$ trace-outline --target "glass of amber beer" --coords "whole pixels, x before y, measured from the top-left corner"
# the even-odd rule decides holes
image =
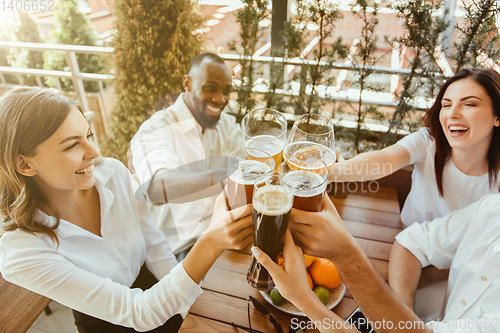
[[[265,176],[271,176],[275,167],[274,160],[269,154],[261,150],[253,148],[238,148],[230,154],[229,162],[228,199],[228,206],[230,210],[252,203],[254,183],[256,179]]]
[[[320,159],[309,157],[306,162],[297,158],[292,156],[292,157],[284,161],[279,168],[279,174],[282,184],[286,187],[293,189],[294,198],[293,203],[293,208],[313,212],[318,212],[322,210],[323,200],[325,195],[325,191],[328,184],[328,179],[329,173],[327,165]]]
[[[271,155],[275,161],[275,172],[277,173],[278,168],[282,161],[282,152],[286,141],[287,125],[286,119],[282,113],[276,110],[265,108],[253,110],[246,114],[242,120],[241,125],[245,140],[246,147],[259,149],[265,151]]]
[[[283,186],[278,175],[275,174],[269,177],[262,177],[256,180],[254,185],[253,204],[253,210],[254,232],[253,236],[254,244],[267,254],[268,254],[273,261],[277,263],[279,253],[283,251],[284,237],[286,231],[293,202],[293,194],[290,188]],[[274,288],[274,284],[271,277],[266,269],[253,257],[250,267],[247,274],[247,281],[253,287],[260,290],[269,290]]]

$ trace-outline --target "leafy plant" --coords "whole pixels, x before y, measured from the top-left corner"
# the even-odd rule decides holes
[[[78,10],[78,0],[61,0],[56,2],[54,15],[55,19],[55,24],[51,34],[55,43],[60,44],[78,45],[95,46],[98,38],[97,33],[86,16]],[[77,53],[76,56],[80,71],[84,73],[98,73],[106,69],[100,56],[88,54],[83,54]],[[64,70],[68,71],[69,67],[66,61],[66,53],[58,51],[44,52],[44,68],[52,70]],[[70,91],[74,89],[72,79],[60,79],[62,89]],[[98,91],[98,82],[83,81],[86,91]],[[50,86],[57,87],[56,78],[48,78],[47,82]]]
[[[5,40],[9,40],[15,42],[21,42],[44,43],[40,33],[38,25],[30,16],[27,12],[21,11],[19,12],[14,12],[4,35]],[[5,55],[8,64],[12,67],[22,68],[41,69],[43,68],[43,53],[39,51],[35,51],[17,48],[11,48]],[[27,76],[24,80],[24,84],[29,85],[36,85],[37,83],[34,77]],[[12,78],[8,81],[19,83]]]
[[[500,13],[500,4],[495,0],[473,0],[471,1],[464,1],[464,9],[465,13],[464,22],[462,26],[457,25],[456,28],[459,32],[458,42],[455,43],[456,53],[453,57],[455,61],[455,72],[457,72],[463,67],[467,65],[471,67],[483,67],[483,59],[493,59],[497,64],[500,63],[498,59],[500,52],[499,46],[500,38],[497,25],[496,18]]]
[[[256,103],[252,91],[254,87],[254,77],[255,65],[252,57],[256,51],[258,43],[261,38],[263,33],[259,27],[259,23],[270,15],[268,0],[243,0],[244,7],[236,15],[236,20],[240,26],[240,32],[241,42],[238,46],[235,41],[230,44],[230,49],[241,55],[239,62],[241,67],[241,77],[240,75],[241,84],[235,87],[238,96],[237,101],[241,112],[245,113],[253,109]]]
[[[357,84],[359,87],[359,99],[357,107],[355,110],[357,114],[356,122],[357,124],[354,146],[358,154],[360,150],[359,142],[363,139],[362,130],[366,115],[380,116],[376,106],[367,105],[363,105],[363,92],[368,91],[382,91],[380,86],[369,83],[368,78],[374,73],[370,66],[376,65],[380,58],[376,56],[378,38],[376,34],[376,28],[379,22],[377,17],[378,11],[378,5],[376,1],[360,0],[356,0],[352,8],[353,13],[360,18],[362,23],[361,30],[361,37],[357,45],[358,51],[354,57],[353,63],[356,64],[357,70],[356,74],[357,78]]]
[[[398,104],[392,117],[389,121],[389,129],[386,137],[386,144],[392,144],[397,139],[395,131],[406,126],[409,130],[415,129],[419,123],[418,118],[409,116],[416,110],[414,103],[418,92],[430,89],[427,93],[432,96],[435,90],[441,86],[442,76],[435,77],[431,73],[437,72],[443,73],[437,62],[436,56],[440,41],[440,36],[445,30],[449,24],[445,21],[444,16],[436,15],[441,7],[441,0],[404,0],[397,3],[393,7],[403,22],[404,35],[400,38],[390,41],[391,45],[397,42],[400,46],[405,47],[410,57],[406,58],[409,65],[410,72],[401,76],[403,84],[401,91],[397,94]]]
[[[106,138],[102,144],[104,154],[118,159],[125,163],[130,140],[144,121],[160,108],[173,102],[173,95],[182,92],[182,78],[188,72],[191,59],[201,51],[201,43],[196,31],[202,25],[202,17],[196,13],[192,0],[114,0],[114,6],[116,18],[115,23],[116,34],[113,43],[115,49],[112,58],[116,103],[111,115],[110,124],[110,138]]]

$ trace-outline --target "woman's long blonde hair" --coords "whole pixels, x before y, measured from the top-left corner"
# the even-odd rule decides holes
[[[74,101],[67,97],[56,93],[51,90],[32,87],[23,87],[11,91],[3,95],[0,99],[0,216],[2,220],[1,225],[3,232],[19,228],[28,232],[47,234],[52,240],[58,243],[58,239],[54,231],[58,226],[60,221],[57,212],[43,195],[31,177],[24,176],[16,171],[16,155],[31,157],[36,155],[38,145],[48,139],[60,126],[64,121],[73,107],[83,113],[81,107]],[[57,221],[55,225],[49,226],[33,220],[36,212],[41,207],[48,207],[55,215]]]

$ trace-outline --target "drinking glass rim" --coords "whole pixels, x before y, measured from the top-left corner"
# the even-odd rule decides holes
[[[286,136],[287,129],[288,125],[287,120],[283,113],[275,109],[269,108],[263,107],[265,108],[259,108],[249,111],[243,118],[241,122],[242,131],[245,137],[252,138],[254,137],[249,135],[248,135],[245,130],[246,126],[245,122],[245,118],[249,115],[257,112],[258,111],[264,110],[268,110],[272,111],[280,117],[282,121],[281,123],[282,127],[284,124],[284,132],[276,138],[280,138],[284,135]]]
[[[271,168],[270,169],[266,174],[270,171],[272,172],[276,166],[275,163],[274,159],[270,154],[263,150],[257,148],[249,147],[242,147],[232,151],[229,156],[229,170],[233,169],[237,170],[238,169],[233,167],[237,164],[231,162],[232,159],[237,159],[237,158],[233,156],[233,153],[244,150],[254,150],[264,154],[265,156],[264,158],[268,159],[273,162],[271,167],[270,165],[266,163],[259,160],[254,160],[263,163],[269,166]],[[237,161],[238,163],[237,162],[238,166],[240,161]]]
[[[327,183],[329,179],[329,174],[330,172],[325,162],[320,159],[316,158],[313,157],[313,159],[317,160],[323,164],[325,169],[326,169],[326,177],[321,184],[305,189],[303,190],[310,190],[318,188],[325,185],[325,183]],[[290,160],[293,156],[292,157],[287,159],[283,161],[279,168],[278,173],[280,180],[288,186],[294,189],[295,190],[301,190],[294,187],[288,183],[286,181],[282,175],[282,169],[286,162]],[[296,171],[304,171],[315,172],[310,170],[305,169],[300,169]],[[291,171],[295,171],[297,170],[293,170]],[[318,174],[318,175],[322,177],[322,176]]]
[[[305,141],[299,141],[287,142],[283,148],[282,150],[283,158],[285,159],[285,152],[290,146],[295,145],[307,143],[310,146],[320,146],[325,149],[331,151],[334,156],[334,160],[332,164],[336,162],[337,158],[337,153],[336,149],[331,149],[333,148],[328,147],[323,144],[316,142],[304,140]],[[286,159],[287,160],[289,159],[294,156],[288,156]]]
[[[331,124],[331,119],[327,118],[327,117],[320,114],[304,114],[296,118],[296,119],[292,127],[292,132],[294,128],[307,135],[313,135],[324,136],[329,134],[332,132],[334,132],[334,128],[333,123],[331,128],[328,132],[322,133],[309,133],[304,131],[298,127],[296,123],[300,120],[304,119],[304,118],[312,116],[316,117],[320,117],[325,119],[329,121]]]

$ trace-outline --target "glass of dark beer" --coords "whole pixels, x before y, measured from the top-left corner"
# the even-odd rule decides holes
[[[254,235],[253,235],[254,245],[258,247],[267,254],[273,261],[277,263],[279,253],[283,251],[284,237],[286,231],[293,202],[293,194],[290,187],[282,186],[279,176],[275,174],[274,175],[257,179],[254,184],[253,207]],[[266,269],[253,257],[252,262],[247,274],[247,282],[254,288],[261,290],[270,290],[274,288],[274,282]]]
[[[283,162],[279,169],[279,175],[283,186],[291,188],[294,195],[293,208],[311,212],[318,212],[322,210],[323,200],[325,195],[325,191],[328,184],[329,171],[327,165],[320,159],[308,156],[307,160],[299,159],[292,157]]]
[[[252,203],[254,184],[256,179],[265,176],[271,176],[275,167],[273,157],[266,152],[258,149],[250,148],[239,148],[232,152],[229,159],[228,202],[228,206],[230,210]]]

